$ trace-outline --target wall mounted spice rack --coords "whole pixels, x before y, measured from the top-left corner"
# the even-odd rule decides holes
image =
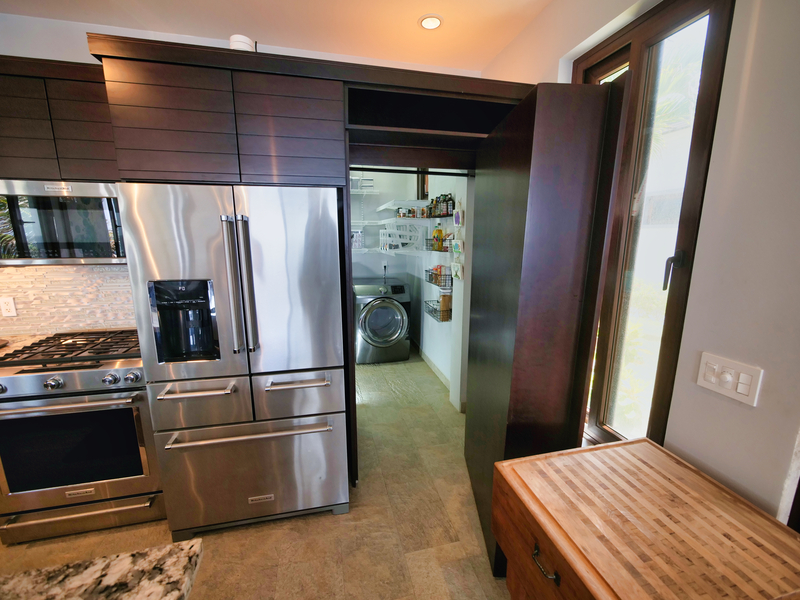
[[[442,310],[440,308],[440,302],[436,300],[424,301],[424,308],[425,312],[439,322],[450,322],[452,319],[452,309]]]
[[[452,245],[452,239],[447,239],[443,240],[443,250],[434,250],[434,240],[429,238],[424,240],[424,249],[428,251],[441,252],[450,252]]]
[[[431,269],[426,269],[425,272],[426,281],[441,288],[452,288],[453,280],[452,275],[446,275],[437,273]]]

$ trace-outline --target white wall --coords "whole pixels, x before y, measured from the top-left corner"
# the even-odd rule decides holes
[[[570,82],[572,61],[658,3],[659,0],[554,0],[492,61],[482,71],[481,76],[487,78],[533,83],[552,82]]]
[[[796,442],[800,428],[800,368],[800,314],[797,309],[800,292],[800,197],[797,177],[800,164],[800,69],[796,60],[800,53],[800,3],[795,0],[737,0],[699,237],[666,442],[667,447],[781,519],[787,518],[798,477]],[[701,351],[707,351],[766,369],[759,406],[752,408],[695,385]]]
[[[668,448],[779,518],[786,519],[798,479],[798,433],[800,429],[800,368],[800,315],[796,308],[800,288],[800,204],[797,175],[800,152],[800,115],[797,108],[800,91],[800,38],[795,34],[800,22],[800,3],[795,0],[737,0],[684,331],[666,441]],[[627,21],[642,6],[629,6],[631,0],[554,0],[484,71],[482,76],[531,82],[564,80],[577,48],[588,49],[587,39],[595,43]],[[759,406],[752,409],[695,385],[700,353],[705,350],[766,369]]]
[[[229,45],[228,40],[223,40],[110,26],[13,15],[0,13],[0,55],[5,55],[68,61],[95,63],[99,62],[88,52],[86,36],[87,32],[225,48]],[[480,72],[369,58],[258,44],[258,52],[319,59],[453,74],[478,77]]]

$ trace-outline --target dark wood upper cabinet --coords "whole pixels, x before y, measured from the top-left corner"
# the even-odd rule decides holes
[[[0,178],[23,179],[60,179],[60,173],[48,108],[44,80],[39,78],[0,75]]]
[[[124,180],[222,182],[240,182],[238,150],[235,141],[236,128],[231,73],[226,70],[108,58],[103,61],[110,113],[120,177]]]
[[[242,182],[310,185],[311,184],[344,186],[346,182],[344,111],[344,87],[342,82],[307,78],[237,71],[233,73],[233,82]]]
[[[119,179],[113,142],[109,110],[101,66],[9,57],[0,57],[0,177],[14,179],[88,180],[115,181]]]

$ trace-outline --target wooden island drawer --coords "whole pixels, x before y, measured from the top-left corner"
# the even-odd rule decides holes
[[[675,600],[726,598],[776,600],[800,599],[800,535],[649,440],[642,439],[529,457],[496,463],[492,507],[492,529],[508,561],[508,589],[515,600],[649,599],[656,598]]]

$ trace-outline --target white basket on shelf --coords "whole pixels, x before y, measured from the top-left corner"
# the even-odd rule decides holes
[[[427,228],[425,226],[404,222],[402,223],[390,223],[385,226],[387,227],[379,232],[380,238],[380,250],[415,250],[422,249],[423,241],[427,232]]]

